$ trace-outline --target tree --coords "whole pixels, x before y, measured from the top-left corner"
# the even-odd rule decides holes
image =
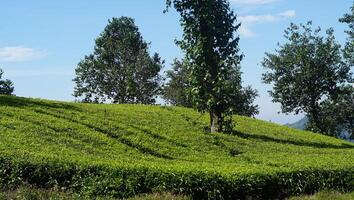
[[[76,85],[74,93],[74,97],[83,98],[83,102],[105,102],[110,101],[114,103],[136,103],[151,104],[155,102],[155,96],[159,93],[161,78],[159,73],[162,68],[163,62],[156,52],[151,58],[148,51],[149,44],[144,41],[133,19],[125,17],[110,19],[108,24],[100,36],[96,39],[95,44],[94,53],[87,56],[79,62],[76,72],[76,77],[74,81]]]
[[[231,106],[234,113],[238,115],[250,117],[254,117],[255,115],[259,114],[259,106],[254,104],[255,98],[258,97],[258,91],[254,89],[251,88],[251,86],[246,86],[248,87],[244,87],[239,90],[234,90],[234,92],[232,96]]]
[[[175,106],[192,107],[193,107],[192,101],[190,99],[188,93],[190,86],[188,79],[189,75],[188,64],[186,60],[182,60],[182,61],[175,59],[173,64],[172,65],[172,69],[166,71],[166,77],[169,81],[164,85],[162,93],[163,98],[169,103]]]
[[[168,102],[176,106],[193,107],[193,103],[190,99],[188,91],[191,91],[190,86],[188,78],[190,71],[188,67],[188,62],[185,60],[180,61],[176,59],[174,60],[173,67],[171,70],[166,71],[166,76],[168,80],[164,87],[163,92],[163,98]],[[254,100],[258,95],[257,91],[251,88],[250,86],[246,87],[240,87],[240,76],[237,75],[237,71],[235,71],[234,78],[232,82],[234,87],[233,93],[230,96],[232,101],[230,102],[232,110],[236,114],[250,117],[258,114],[258,106],[254,104]]]
[[[237,21],[236,16],[231,9],[227,0],[167,0],[167,7],[173,6],[181,16],[181,25],[183,28],[183,39],[177,43],[185,53],[191,72],[189,77],[191,100],[195,108],[201,112],[208,112],[210,115],[210,127],[211,132],[231,131],[232,127],[232,105],[231,107],[233,85],[232,82],[232,72],[236,70],[243,56],[239,54],[239,36],[235,34],[240,25]]]
[[[343,132],[347,132],[350,137],[354,138],[354,87],[350,84],[344,84],[339,87],[339,93],[335,99],[326,99],[321,105],[321,115],[322,123],[325,127],[325,134],[334,136],[339,137],[343,136]],[[343,55],[345,63],[348,67],[354,67],[354,1],[351,10],[351,14],[345,14],[339,21],[343,23],[347,23],[350,29],[345,32],[349,35],[347,41],[343,50]],[[350,79],[353,80],[353,78]]]
[[[0,95],[11,95],[13,94],[14,88],[13,84],[10,80],[6,79],[7,80],[2,80],[3,71],[4,70],[0,69]]]
[[[325,134],[333,136],[340,137],[344,131],[348,133],[354,139],[354,87],[350,85],[346,85],[339,88],[341,92],[336,99],[332,100],[328,99],[322,103],[321,107],[321,111],[320,116],[321,114],[322,123],[326,128]]]
[[[280,45],[275,54],[267,53],[262,64],[268,71],[263,76],[263,81],[268,84],[273,84],[273,90],[269,92],[273,98],[273,102],[277,102],[281,104],[282,112],[287,113],[296,112],[294,113],[304,112],[308,115],[309,121],[307,129],[322,133],[327,131],[321,122],[321,104],[326,100],[333,100],[340,94],[339,86],[351,81],[350,67],[344,63],[341,54],[341,47],[335,40],[332,29],[326,30],[326,37],[320,35],[320,28],[313,31],[311,21],[306,24],[298,26],[292,23],[285,33],[285,37],[287,41],[284,45]]]
[[[353,67],[354,65],[354,1],[353,4],[351,8],[351,13],[349,14],[345,14],[339,21],[343,23],[347,23],[350,29],[345,32],[348,34],[348,38],[344,49],[344,56],[347,60],[349,65]]]

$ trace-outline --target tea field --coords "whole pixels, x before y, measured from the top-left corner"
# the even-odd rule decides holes
[[[207,132],[208,116],[200,114],[191,109],[176,107],[136,105],[107,105],[72,103],[7,96],[0,96],[0,189],[10,190],[24,184],[46,189],[54,188],[63,191],[72,191],[84,197],[94,197],[107,196],[115,198],[127,198],[144,193],[167,192],[191,196],[196,199],[239,199],[252,198],[256,199],[281,198],[324,190],[334,190],[344,192],[354,191],[354,144],[337,139],[309,132],[298,130],[251,118],[235,116],[236,126],[232,134],[212,134]]]

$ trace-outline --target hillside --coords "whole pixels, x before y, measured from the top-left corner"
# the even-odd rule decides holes
[[[196,198],[219,198],[234,199],[252,196],[256,198],[280,198],[286,196],[312,192],[321,189],[337,189],[346,191],[354,189],[354,144],[337,139],[245,117],[235,116],[237,124],[233,135],[205,133],[208,122],[208,117],[186,108],[137,105],[101,105],[70,103],[5,96],[0,96],[0,184],[1,188],[12,187],[25,183],[47,188],[54,187],[76,191],[88,196],[107,195],[117,197],[128,197],[136,194],[160,190],[172,191],[191,195]]]
[[[285,124],[285,126],[286,126],[297,129],[304,130],[306,127],[306,125],[308,122],[309,121],[307,117],[305,117],[296,122],[291,124]],[[352,139],[351,134],[346,131],[342,131],[339,138],[342,139],[347,140],[345,141],[353,142],[354,144],[354,139]]]

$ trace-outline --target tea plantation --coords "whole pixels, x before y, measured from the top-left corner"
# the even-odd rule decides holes
[[[5,96],[0,96],[0,189],[15,188],[23,184],[33,185],[40,188],[54,188],[76,192],[83,196],[90,197],[109,196],[117,198],[124,198],[143,193],[163,191],[185,194],[197,199],[237,199],[252,198],[259,199],[280,198],[330,189],[345,192],[354,190],[354,144],[329,137],[245,117],[235,116],[236,126],[233,134],[210,134],[205,131],[208,124],[208,117],[187,108],[136,105],[102,105],[70,103]]]

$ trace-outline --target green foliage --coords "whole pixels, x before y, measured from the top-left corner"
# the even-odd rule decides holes
[[[326,134],[337,136],[337,137],[341,135],[341,132],[345,131],[350,134],[351,138],[354,138],[354,89],[352,85],[348,84],[340,87],[340,92],[335,99],[327,99],[322,103],[321,108],[321,117],[322,121],[321,123],[325,125]],[[349,28],[346,32],[348,34],[348,38],[345,47],[343,51],[343,56],[346,62],[345,63],[349,68],[354,66],[354,1],[351,9],[351,13],[344,15],[340,20],[340,22],[348,24]],[[353,76],[350,81],[354,82]]]
[[[168,102],[175,106],[181,106],[190,108],[193,107],[193,103],[190,99],[190,94],[187,92],[191,91],[191,87],[189,83],[188,77],[190,74],[190,68],[188,68],[188,62],[184,61],[175,60],[173,65],[173,69],[166,72],[167,74],[166,76],[168,80],[164,87],[163,92],[163,98]],[[258,95],[257,91],[253,89],[250,86],[242,88],[240,84],[240,77],[236,71],[234,75],[230,80],[232,83],[234,89],[229,95],[231,99],[230,103],[232,111],[235,114],[249,117],[254,116],[259,113],[259,109],[257,105],[254,105],[254,100]]]
[[[233,90],[231,94],[230,93],[231,98],[231,102],[230,103],[233,115],[234,114],[245,116],[252,117],[258,114],[259,112],[259,106],[254,104],[255,99],[258,95],[258,91],[254,89],[251,88],[251,86],[246,86],[248,87],[243,87],[238,89]],[[234,85],[238,84],[235,82],[233,82]]]
[[[347,60],[349,65],[352,67],[354,66],[354,3],[353,1],[353,5],[351,8],[351,13],[345,14],[340,20],[340,22],[348,24],[349,28],[346,32],[348,35],[347,43],[346,43],[344,51],[344,56]]]
[[[159,191],[167,191],[189,195],[197,199],[215,198],[234,199],[250,197],[266,199],[277,198],[328,189],[346,191],[354,187],[354,145],[334,138],[293,129],[246,117],[234,116],[238,124],[232,135],[222,134],[205,134],[204,129],[209,123],[208,117],[186,108],[136,105],[105,105],[70,103],[30,99],[8,96],[0,96],[0,188],[10,189],[26,183],[41,188],[58,188],[78,193],[82,196],[94,197],[103,195],[118,198],[130,197],[138,194]]]
[[[287,113],[296,112],[294,113],[305,112],[308,116],[310,121],[307,129],[317,132],[325,133],[326,129],[321,122],[320,114],[322,102],[326,100],[332,100],[338,96],[339,92],[338,86],[352,80],[349,66],[342,61],[340,46],[335,40],[332,29],[326,30],[326,37],[320,36],[320,28],[312,31],[312,23],[308,22],[307,24],[298,26],[292,23],[285,33],[285,37],[288,41],[279,47],[274,54],[267,53],[262,64],[265,68],[270,69],[263,76],[264,83],[273,84],[273,89],[270,93],[273,98],[273,102],[281,103],[283,113]]]
[[[327,100],[322,103],[321,108],[320,117],[322,121],[321,123],[326,126],[325,130],[327,130],[326,134],[335,136],[340,137],[343,131],[347,132],[353,139],[354,137],[354,87],[350,86],[351,85],[346,85],[341,88],[341,94],[335,99],[333,101]]]
[[[0,71],[0,95],[12,95],[14,90],[14,88],[13,84],[10,80],[6,79],[7,80],[2,80],[2,78],[3,72],[1,68]]]
[[[188,91],[190,87],[188,79],[190,73],[188,69],[188,62],[185,60],[180,61],[176,59],[175,59],[171,70],[167,70],[166,73],[166,77],[169,81],[164,85],[163,92],[163,98],[168,102],[175,106],[179,106],[188,107],[190,108],[194,106],[193,105],[191,101],[188,97]]]
[[[155,96],[159,93],[160,85],[160,78],[159,73],[162,67],[162,62],[158,54],[155,53],[151,58],[148,51],[148,45],[143,39],[133,19],[126,17],[112,19],[98,38],[96,39],[94,53],[87,56],[79,63],[76,72],[74,96],[79,98],[83,97],[83,102],[105,102],[110,101],[114,103],[136,103],[151,104],[155,102]]]
[[[221,132],[231,127],[232,107],[231,108],[232,94],[235,88],[232,82],[233,76],[240,76],[239,68],[238,66],[242,58],[239,54],[239,37],[235,34],[240,25],[236,20],[236,16],[231,9],[227,0],[167,0],[168,7],[173,6],[181,16],[181,24],[184,32],[182,40],[177,42],[186,55],[186,60],[190,69],[190,75],[189,77],[191,101],[196,109],[201,112],[210,112],[210,118],[211,132]],[[242,84],[239,78],[238,87]]]

